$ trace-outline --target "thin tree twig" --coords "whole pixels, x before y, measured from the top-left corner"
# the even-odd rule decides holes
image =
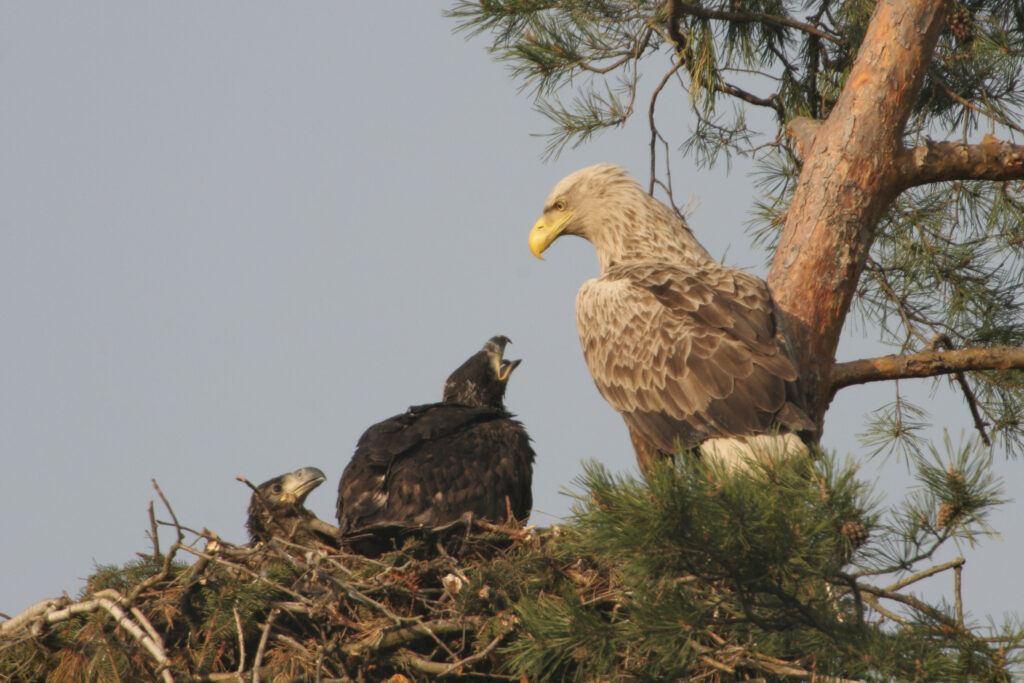
[[[977,398],[966,379],[963,372],[957,372],[953,375],[965,397],[975,425],[976,430],[978,431],[983,442],[987,446],[991,446],[991,442],[985,428],[987,423],[983,419],[979,411]],[[936,350],[940,347],[950,350],[954,349],[952,341],[948,335],[942,334],[936,336],[930,345],[932,350]]]
[[[882,589],[888,592],[893,592],[919,581],[952,568],[956,569],[961,567],[965,564],[965,560],[962,556],[914,574],[890,585]]]
[[[250,577],[268,584],[291,596],[298,601],[307,605],[312,605],[312,601],[305,596],[287,587],[275,582],[245,566],[235,563],[226,561],[211,554],[203,552],[187,546],[182,546],[182,550],[201,558],[206,558],[207,560],[246,574]]]
[[[951,98],[966,108],[971,109],[984,118],[992,120],[1010,129],[1024,134],[1024,128],[1010,120],[999,116],[994,112],[985,111],[956,92],[932,69],[928,73],[929,77]]]
[[[463,667],[467,666],[483,659],[489,655],[508,634],[508,630],[503,630],[486,646],[479,652],[464,658],[451,664],[448,668],[438,675],[443,676],[454,672]]]
[[[178,542],[181,543],[184,539],[184,535],[180,524],[175,512],[155,479],[151,479],[152,484],[159,496],[172,519],[175,527],[178,532]]]
[[[150,523],[150,536],[153,546],[155,557],[160,557],[161,555],[159,544],[158,526],[155,518],[153,501],[151,499],[148,506],[148,512]]]
[[[776,97],[763,98],[753,94],[741,88],[723,81],[715,85],[715,89],[723,93],[737,98],[750,104],[770,108],[776,111],[780,110],[780,105]]]
[[[184,538],[184,532],[173,509],[164,495],[156,480],[152,479],[152,484],[173,520],[177,535],[176,540],[169,548],[167,554],[163,556],[163,564],[160,571],[139,583],[125,596],[128,603],[133,603],[142,593],[158,583],[166,579],[171,574],[171,567],[177,551],[183,546]],[[159,549],[157,545],[157,529],[159,524],[153,514],[152,500],[149,506],[153,540],[156,556],[160,556]]]
[[[912,335],[916,337],[923,343],[929,342],[917,329],[913,324],[911,317],[911,312],[906,310],[905,303],[892,288],[884,275],[884,268],[878,264],[869,256],[867,260],[867,264],[872,270],[879,285],[883,291],[896,306],[899,314],[907,330],[908,336]],[[920,315],[914,312],[914,321],[920,322]]]
[[[238,637],[239,648],[238,659],[238,668],[237,673],[240,680],[244,680],[243,674],[245,670],[245,649],[244,634],[240,614],[236,605],[232,605],[232,609]]]
[[[661,92],[672,77],[683,65],[682,59],[677,59],[675,65],[665,74],[652,93],[648,113],[649,127],[651,131],[650,152],[650,180],[648,193],[653,195],[656,172],[656,144],[660,135],[655,123],[655,111],[658,98]]]
[[[872,608],[880,614],[889,619],[904,626],[910,624],[910,621],[899,615],[883,607],[876,596],[868,594],[863,596],[865,602],[869,604]]]
[[[377,652],[389,650],[406,645],[420,638],[463,632],[468,629],[479,628],[484,620],[480,618],[468,617],[459,619],[441,619],[420,623],[405,627],[391,630],[386,632],[375,642],[369,642],[365,640],[344,645],[340,648],[340,652],[347,656],[361,656],[368,652]]]
[[[715,10],[677,1],[673,3],[683,12],[700,18],[739,22],[759,22],[792,28],[831,42],[844,47],[845,41],[815,26],[783,16],[768,14]]]
[[[963,562],[954,568],[955,611],[957,622],[962,629],[964,626],[964,616],[962,590],[962,578]]]
[[[281,612],[278,608],[273,608],[268,615],[266,622],[264,626],[253,663],[252,683],[261,683],[261,666],[272,625],[277,616]]]

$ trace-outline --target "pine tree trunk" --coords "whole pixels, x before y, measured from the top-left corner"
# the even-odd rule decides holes
[[[876,226],[895,197],[907,186],[902,136],[909,114],[918,97],[929,61],[951,5],[947,0],[879,0],[846,86],[829,117],[819,126],[790,126],[804,157],[803,166],[768,279],[784,327],[794,347],[811,415],[820,426],[831,397],[830,374],[843,323],[875,236]]]

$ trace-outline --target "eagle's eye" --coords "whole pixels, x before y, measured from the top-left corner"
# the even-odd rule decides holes
[[[554,207],[556,210],[563,211],[566,207],[566,203],[564,199],[560,199],[555,202]]]

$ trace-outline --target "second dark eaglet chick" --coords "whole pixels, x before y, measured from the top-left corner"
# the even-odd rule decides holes
[[[523,425],[505,409],[503,400],[509,378],[521,361],[503,359],[508,339],[501,335],[493,337],[446,379],[441,402],[415,406],[368,428],[361,437],[339,484],[337,515],[343,539],[374,528],[430,529],[468,518],[497,523],[525,524],[532,506],[532,475],[535,455]]]

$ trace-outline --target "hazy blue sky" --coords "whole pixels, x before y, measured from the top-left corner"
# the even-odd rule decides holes
[[[307,502],[318,515],[333,522],[336,483],[363,429],[414,404],[439,400],[446,375],[496,333],[512,338],[509,357],[525,359],[510,384],[506,405],[522,419],[536,442],[534,522],[545,526],[568,513],[571,500],[558,492],[581,472],[580,460],[594,458],[619,471],[635,466],[622,420],[601,400],[584,367],[574,323],[574,297],[579,284],[598,273],[593,248],[581,240],[561,240],[541,262],[530,256],[525,238],[554,182],[577,168],[597,162],[618,162],[646,182],[648,133],[643,118],[546,164],[540,160],[547,124],[478,40],[464,41],[436,3],[131,2],[8,2],[0,4],[0,447],[4,464],[0,481],[0,612],[10,614],[63,591],[75,596],[96,563],[122,563],[149,549],[147,508],[156,478],[183,523],[243,543],[248,490],[234,476],[260,481],[301,466],[319,466],[329,479]],[[741,161],[730,174],[698,172],[680,158],[674,168],[676,198],[697,198],[691,221],[699,240],[728,263],[764,273],[764,254],[752,252],[742,226],[756,193]],[[1010,504],[992,522],[1004,535],[969,552],[965,578],[968,608],[981,616],[1015,608],[1005,575],[1024,558],[1020,503]],[[864,411],[890,399],[891,388],[844,390],[828,415],[826,444],[866,462],[862,471],[894,499],[908,484],[904,465],[864,459],[856,447]],[[957,436],[969,423],[957,393],[904,383]],[[878,354],[879,348],[857,334],[841,348],[842,359]],[[666,100],[662,123],[686,126],[687,110]],[[1014,494],[1021,466],[995,456]],[[953,579],[943,576],[931,588],[944,593]]]

